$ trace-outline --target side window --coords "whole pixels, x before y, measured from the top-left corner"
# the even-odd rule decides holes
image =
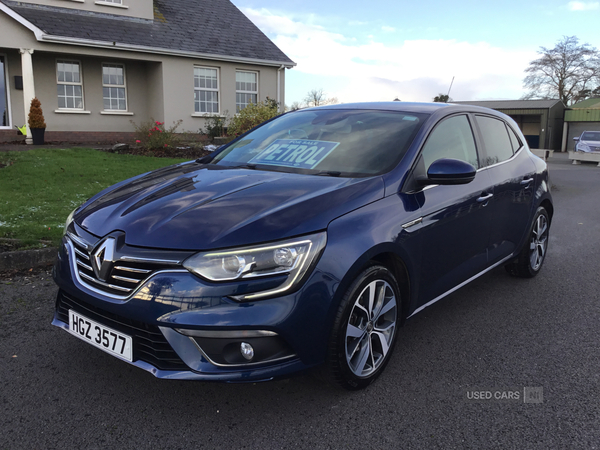
[[[451,158],[461,160],[469,163],[476,168],[479,168],[477,153],[474,139],[471,127],[468,119],[466,115],[458,115],[444,120],[436,126],[428,138],[422,150],[422,155],[425,173],[429,168],[429,166],[435,161],[442,158]]]
[[[513,146],[513,152],[516,153],[518,149],[519,150],[522,145],[520,141],[514,132],[510,127],[507,127],[512,146]]]
[[[507,160],[513,156],[513,147],[505,124],[501,120],[485,116],[476,116],[477,123],[481,132],[483,142],[485,149],[485,157],[482,162],[482,166],[489,166]]]

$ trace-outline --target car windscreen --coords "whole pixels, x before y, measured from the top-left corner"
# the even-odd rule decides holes
[[[600,132],[591,132],[587,131],[589,132],[584,132],[581,137],[580,140],[585,141],[600,141]]]
[[[352,177],[368,176],[388,172],[401,160],[417,132],[428,115],[390,111],[323,109],[315,109],[285,114],[258,128],[239,139],[217,154],[209,163],[226,166],[241,166],[258,169],[300,173],[338,175]]]

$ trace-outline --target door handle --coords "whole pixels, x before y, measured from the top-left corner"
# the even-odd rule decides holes
[[[493,197],[493,194],[488,194],[482,193],[482,197],[481,195],[477,200],[477,202],[481,203],[486,202],[491,198]]]
[[[533,180],[533,178],[526,178],[528,179],[524,179],[519,183],[522,185],[526,185],[532,182]]]

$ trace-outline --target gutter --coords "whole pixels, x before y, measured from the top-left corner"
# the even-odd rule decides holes
[[[281,75],[281,70],[285,70],[286,66],[282,64],[277,70],[277,102],[279,106],[279,112],[284,112],[285,109],[285,105],[281,105],[281,79],[280,81]]]
[[[55,43],[116,50],[137,52],[164,55],[194,58],[232,62],[270,66],[281,66],[292,67],[297,65],[293,62],[267,60],[223,55],[179,50],[174,50],[114,42],[100,41],[43,34],[38,41],[42,41],[46,43]]]

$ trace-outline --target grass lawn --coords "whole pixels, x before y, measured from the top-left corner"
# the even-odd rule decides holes
[[[59,149],[36,149],[18,152],[0,152],[0,238],[20,239],[26,247],[40,246],[40,240],[51,241],[52,245],[58,245],[62,236],[64,223],[69,213],[76,207],[101,190],[121,180],[162,167],[184,161],[186,159],[157,158],[109,153],[85,148]]]

